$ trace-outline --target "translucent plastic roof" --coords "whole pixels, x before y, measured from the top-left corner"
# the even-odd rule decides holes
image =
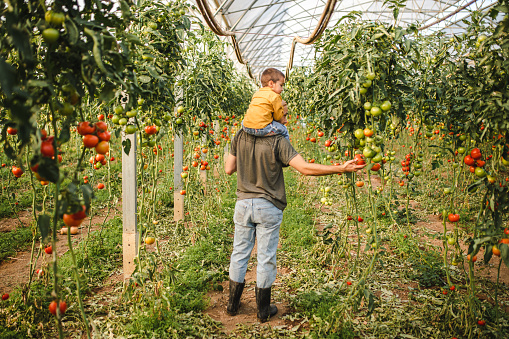
[[[328,4],[335,3],[334,10],[327,27],[332,27],[342,17],[353,11],[362,11],[362,19],[386,22],[394,24],[393,11],[383,1],[371,0],[294,0],[202,0],[207,2],[213,17],[219,26],[225,31],[234,32],[238,43],[241,55],[251,68],[254,77],[267,67],[274,67],[284,70],[289,60],[292,41],[295,36],[306,38],[310,36],[315,29]],[[400,9],[397,25],[404,26],[411,24],[417,24],[423,27],[430,25],[423,33],[430,34],[438,30],[442,30],[449,34],[456,34],[462,32],[466,24],[461,20],[468,19],[472,10],[486,10],[495,4],[497,0],[408,0],[404,8]],[[297,44],[295,51],[293,66],[310,64],[313,58],[313,48],[309,45]]]

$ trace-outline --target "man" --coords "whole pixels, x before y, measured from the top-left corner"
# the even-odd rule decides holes
[[[276,254],[279,237],[279,228],[282,222],[283,211],[287,204],[286,199],[283,172],[283,167],[291,166],[304,175],[318,176],[349,172],[355,172],[365,167],[365,165],[357,165],[355,160],[350,160],[339,166],[324,165],[306,162],[300,154],[295,150],[287,139],[280,135],[265,137],[259,137],[248,134],[241,129],[232,141],[230,153],[225,164],[225,170],[228,175],[238,172],[237,179],[237,201],[234,214],[235,231],[234,238],[234,248],[231,256],[229,276],[230,280],[229,299],[227,309],[228,314],[237,315],[240,305],[240,299],[244,286],[248,260],[257,237],[257,280],[256,289],[257,317],[261,322],[265,322],[277,313],[277,306],[270,304],[271,292],[271,287],[276,278]],[[283,118],[278,121],[283,124],[287,124],[287,107],[285,107]]]

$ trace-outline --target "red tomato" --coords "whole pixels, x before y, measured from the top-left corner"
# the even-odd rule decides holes
[[[321,137],[325,134],[321,131],[320,131],[317,133],[318,137]]]
[[[100,189],[104,189],[105,185],[102,183],[98,183],[97,188]]]
[[[367,128],[365,128],[364,131],[363,130],[365,136],[367,137],[371,137],[374,133],[371,129]]]
[[[470,156],[474,159],[480,159],[482,155],[481,156],[481,151],[479,150],[481,149],[475,148],[471,151]]]
[[[49,246],[44,249],[44,250],[46,254],[52,254],[52,246]]]
[[[9,295],[10,294],[6,293],[2,295],[2,300],[4,300],[4,301],[8,299],[9,299]]]
[[[464,163],[469,166],[470,166],[474,165],[475,161],[470,155],[468,155],[464,157]]]
[[[363,218],[359,216],[358,218],[358,222],[363,222]]]
[[[18,178],[22,176],[24,172],[23,171],[21,168],[14,166],[13,166],[11,171],[14,175],[14,176]]]
[[[105,158],[106,157],[102,154],[97,154],[95,157],[95,161],[98,162],[102,162]]]
[[[52,141],[43,141],[41,145],[41,154],[46,157],[53,157],[55,152]]]
[[[83,122],[80,122],[77,128],[77,130],[80,135],[84,135],[93,134],[96,130],[96,129],[95,125],[87,121]]]
[[[107,131],[108,127],[107,123],[103,121],[98,121],[100,122],[95,123],[95,125],[99,131],[98,132],[102,131],[104,131],[102,132]]]
[[[482,167],[484,166],[486,162],[482,160],[477,160],[476,163],[477,167]]]
[[[16,135],[18,131],[17,130],[17,129],[12,127],[8,127],[7,129],[7,133],[11,135]]]
[[[327,147],[330,147],[331,145],[331,140],[326,140],[324,144],[326,148]]]
[[[356,154],[354,157],[354,159],[357,159],[357,163],[355,164],[359,165],[362,165],[367,164],[365,162],[362,154]]]
[[[103,120],[104,120],[105,117],[104,114],[100,114],[97,116],[98,120],[102,121]]]
[[[371,170],[376,172],[377,171],[381,168],[381,165],[379,163],[375,163],[372,167]]]
[[[72,216],[74,215],[67,214],[63,214],[63,221],[65,225],[70,226],[79,226],[81,223],[83,219],[76,219]]]
[[[102,131],[97,133],[98,138],[102,141],[109,141],[111,138],[111,132],[107,131]]]
[[[152,126],[145,126],[145,133],[149,135],[151,135],[156,134],[157,130],[157,129],[155,125],[150,125]]]
[[[96,145],[95,149],[98,154],[106,154],[109,150],[109,143],[106,141],[101,141]]]
[[[99,138],[96,136],[91,134],[87,134],[83,136],[83,143],[86,148],[92,148],[96,146],[99,142]]]
[[[448,215],[448,218],[450,222],[458,222],[460,218],[459,214],[452,214],[452,213]]]

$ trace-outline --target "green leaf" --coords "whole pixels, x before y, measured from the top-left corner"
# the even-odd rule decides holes
[[[69,37],[68,41],[71,46],[76,44],[78,42],[79,36],[79,32],[77,27],[73,20],[69,18],[68,17],[65,21],[65,27]]]
[[[37,224],[42,238],[42,242],[45,242],[50,232],[50,221],[51,219],[49,215],[43,214],[38,216]]]
[[[0,87],[5,95],[7,99],[11,99],[14,85],[15,87],[16,80],[16,73],[14,69],[10,64],[6,63],[4,59],[0,57],[0,73],[3,76],[0,76]]]
[[[504,262],[504,263],[509,269],[509,246],[506,244],[501,244],[500,243],[499,248],[501,252],[501,257]]]
[[[60,175],[59,168],[55,160],[46,157],[42,157],[39,163],[39,167],[38,172],[40,176],[46,179],[51,182],[56,183],[59,179]]]
[[[83,184],[85,185],[81,185],[80,188],[82,192],[85,205],[87,210],[91,207],[90,206],[91,201],[94,197],[94,195],[92,187],[91,188],[90,184]]]
[[[131,147],[131,140],[126,138],[122,143],[123,147],[124,147],[124,151],[126,155],[130,155],[129,154]]]

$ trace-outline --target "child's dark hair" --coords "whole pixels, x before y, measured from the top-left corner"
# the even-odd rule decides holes
[[[269,68],[265,70],[264,70],[261,76],[260,82],[261,80],[262,87],[267,87],[270,80],[271,81],[276,82],[280,80],[285,78],[285,75],[280,71],[274,68]]]

